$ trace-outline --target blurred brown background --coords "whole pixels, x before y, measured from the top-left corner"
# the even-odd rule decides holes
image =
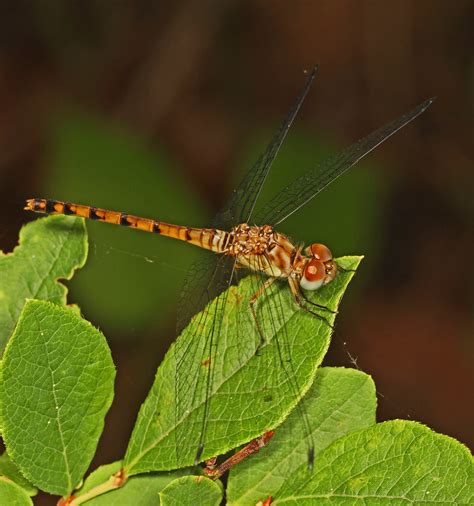
[[[39,196],[75,201],[196,226],[207,225],[241,175],[265,147],[304,81],[303,70],[321,64],[317,78],[274,168],[267,190],[268,195],[322,158],[407,111],[429,96],[437,96],[436,104],[285,224],[282,229],[298,240],[326,241],[337,255],[365,254],[365,260],[344,301],[327,364],[351,366],[351,355],[359,367],[373,376],[380,393],[378,419],[411,417],[472,447],[474,439],[473,387],[473,205],[474,1],[421,1],[247,1],[203,0],[174,2],[140,1],[31,1],[0,2],[0,247],[7,252],[15,246],[20,226],[34,217],[22,212],[24,198]],[[122,457],[138,409],[163,355],[174,336],[175,305],[186,266],[196,253],[185,245],[93,222],[88,226],[91,238],[89,263],[72,281],[70,300],[81,305],[84,315],[107,334],[118,369],[116,395],[94,465]]]

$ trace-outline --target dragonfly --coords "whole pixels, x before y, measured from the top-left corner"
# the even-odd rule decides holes
[[[281,146],[316,77],[318,68],[314,67],[308,76],[304,86],[268,146],[231,195],[227,203],[216,215],[209,228],[198,228],[176,225],[107,209],[57,200],[39,198],[27,199],[25,209],[39,213],[72,215],[136,229],[179,240],[217,254],[191,266],[179,302],[177,329],[180,333],[199,312],[199,320],[186,344],[179,346],[179,339],[175,344],[176,364],[176,420],[181,420],[195,408],[200,396],[203,400],[194,457],[195,464],[214,456],[205,454],[207,435],[212,414],[211,403],[214,391],[215,364],[219,354],[219,339],[225,329],[224,316],[228,299],[224,297],[214,313],[203,311],[211,301],[215,300],[246,274],[257,275],[260,280],[247,306],[241,309],[251,314],[258,339],[252,352],[256,355],[265,346],[266,335],[256,307],[272,294],[279,294],[274,289],[275,283],[286,283],[298,308],[328,324],[324,313],[331,310],[309,298],[308,294],[330,284],[336,277],[340,269],[329,248],[321,243],[312,243],[305,247],[277,230],[279,225],[313,199],[317,194],[377,147],[425,111],[433,103],[434,98],[426,100],[409,112],[371,133],[337,154],[330,157],[289,184],[267,203],[257,207],[262,190]],[[295,382],[291,364],[286,370],[295,396],[301,398],[299,386]],[[285,343],[280,343],[276,360],[282,360]],[[312,462],[314,451],[310,442],[307,459]],[[269,431],[268,436],[258,439],[264,445],[273,433]],[[310,433],[309,421],[305,420],[306,431]],[[189,356],[196,367],[190,369]],[[207,365],[204,375],[201,370],[203,364]]]

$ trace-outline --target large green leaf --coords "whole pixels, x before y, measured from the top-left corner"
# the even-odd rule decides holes
[[[202,476],[186,476],[177,479],[172,482],[159,494],[161,506],[192,506],[196,505],[207,506],[220,506],[222,499],[222,488],[219,483],[211,480]]]
[[[474,501],[474,469],[472,457],[466,447],[453,439],[436,433],[419,423],[395,420],[376,425],[340,438],[320,454],[312,473],[303,467],[290,478],[274,499],[272,505],[282,504],[309,505],[315,504],[388,505],[419,504],[426,505],[472,505]]]
[[[5,255],[0,252],[0,347],[2,351],[11,334],[27,298],[43,299],[59,304],[66,304],[67,287],[59,283],[57,279],[70,279],[75,270],[83,266],[87,256],[87,239],[83,220],[75,218],[59,216],[54,216],[34,221],[23,227],[20,233],[19,244],[11,254]]]
[[[231,287],[194,318],[170,350],[157,372],[154,384],[140,411],[124,461],[127,474],[136,474],[153,470],[168,470],[193,464],[201,435],[205,409],[209,408],[204,450],[200,460],[224,453],[279,425],[288,415],[313,382],[315,373],[329,346],[331,329],[327,322],[303,311],[297,306],[286,284],[275,285],[269,296],[257,304],[257,311],[265,343],[256,354],[260,340],[255,323],[249,310],[249,301],[260,285],[257,276],[248,276],[236,287]],[[335,310],[354,272],[341,272],[334,281],[310,297],[318,303]],[[226,302],[222,327],[218,329],[210,351],[208,340],[215,316]],[[344,257],[337,262],[346,269],[355,269],[360,261],[360,257]],[[335,316],[326,312],[325,317],[332,322]],[[207,388],[211,404],[205,404]]]
[[[102,431],[105,415],[112,401],[115,371],[108,346],[103,335],[86,321],[80,318],[73,310],[42,301],[27,301],[13,335],[5,350],[2,371],[3,381],[1,385],[3,434],[9,455],[29,481],[43,490],[60,495],[68,495],[81,480],[95,452],[98,439]]]
[[[315,381],[303,400],[302,405],[308,417],[315,451],[315,460],[318,464],[320,452],[335,440],[349,432],[370,426],[375,423],[376,396],[374,383],[369,376],[357,370],[338,368],[320,368],[317,373]],[[247,459],[231,470],[228,482],[227,497],[228,505],[255,504],[269,496],[278,497],[278,491],[289,477],[301,466],[307,467],[308,435],[299,410],[294,410],[287,419],[278,429],[269,444],[257,454]]]

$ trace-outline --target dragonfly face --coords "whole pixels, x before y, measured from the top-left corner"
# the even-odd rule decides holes
[[[332,281],[335,277],[337,273],[337,265],[334,261],[331,251],[325,245],[318,243],[313,243],[305,249],[306,258],[306,262],[302,271],[300,282],[300,286],[306,290],[312,291],[316,290]]]

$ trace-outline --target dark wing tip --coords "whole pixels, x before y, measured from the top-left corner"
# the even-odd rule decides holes
[[[319,64],[315,64],[310,71],[308,69],[304,69],[303,72],[305,74],[309,74],[308,80],[312,82],[314,80],[315,76],[319,69]]]
[[[434,96],[426,100],[421,104],[420,103],[420,108],[422,111],[423,112],[435,102],[437,98],[438,97]]]
[[[394,133],[399,130],[419,116],[427,110],[433,103],[436,99],[436,97],[431,97],[418,105],[412,110],[394,121],[391,125],[395,124],[398,126],[386,137],[388,138]]]

